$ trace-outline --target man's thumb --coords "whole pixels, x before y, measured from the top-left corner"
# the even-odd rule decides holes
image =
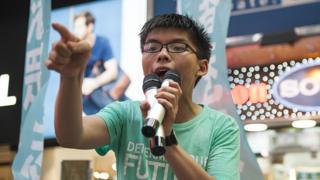
[[[76,42],[68,41],[67,44],[69,48],[70,48],[73,53],[85,53],[91,51],[91,47],[89,43],[88,42],[83,40],[84,41]]]

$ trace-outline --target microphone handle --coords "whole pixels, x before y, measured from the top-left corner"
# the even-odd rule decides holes
[[[161,125],[164,118],[165,112],[165,108],[159,103],[158,102],[154,96],[153,96],[155,100],[153,105],[148,113],[147,119],[153,119],[159,121],[157,122],[160,126]],[[166,79],[162,82],[161,87],[165,87],[169,86],[169,82],[173,80],[167,79]],[[155,128],[158,129],[158,126]]]
[[[157,130],[157,132],[155,136],[150,138],[149,141],[151,153],[155,156],[160,156],[164,154],[165,152],[165,141],[164,130],[162,125],[160,125]]]
[[[145,95],[146,99],[150,106],[151,107],[152,107],[156,104],[154,103],[157,103],[157,98],[156,100],[155,96],[157,92],[157,87],[153,87],[149,89],[145,92]],[[150,109],[148,112],[149,114]]]
[[[145,137],[154,137],[157,131],[157,130],[161,124],[165,114],[165,110],[163,106],[160,103],[156,102],[150,109],[146,118],[145,124],[144,125],[142,129],[142,132]]]
[[[157,102],[156,101],[150,109],[146,118],[147,119],[153,119],[159,122],[158,123],[158,124],[162,124],[162,121],[164,117],[165,113],[165,108],[159,103]]]
[[[154,96],[156,94],[152,94],[153,96],[154,101],[151,103],[153,103],[148,113],[148,117],[147,115],[146,119],[153,119],[158,121],[158,125],[159,123],[161,126],[165,113],[165,108],[159,103],[158,102]],[[173,80],[167,79],[166,79],[162,82],[161,87],[165,87],[169,86],[169,82]],[[150,99],[152,99],[151,96]],[[158,128],[157,126],[156,129]]]
[[[161,156],[165,154],[165,137],[164,130],[162,124],[163,116],[158,123],[160,124],[154,137],[152,138],[150,138],[150,145],[151,153],[155,156]],[[165,79],[162,83],[161,87],[169,86],[169,82],[173,80],[170,79]],[[161,104],[161,106],[165,113],[165,110]],[[165,114],[164,112],[163,115]]]
[[[168,87],[170,82],[170,81],[174,81],[170,79],[166,79],[162,82],[161,87]]]

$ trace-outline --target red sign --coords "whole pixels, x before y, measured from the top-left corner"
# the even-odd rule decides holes
[[[249,101],[254,104],[257,103],[262,103],[267,101],[267,93],[268,95],[266,84],[264,83],[258,83],[254,84],[251,84],[248,88],[242,85],[236,85],[231,91],[232,97],[235,104],[241,105]]]

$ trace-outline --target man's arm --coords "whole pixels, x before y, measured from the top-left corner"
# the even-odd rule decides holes
[[[109,143],[109,134],[107,129],[104,123],[100,117],[95,115],[91,116],[82,117],[82,105],[81,86],[81,82],[80,78],[65,78],[61,77],[60,86],[57,97],[56,101],[55,110],[55,129],[58,143],[62,146],[72,148],[88,149],[98,147]]]
[[[104,62],[104,66],[105,70],[103,73],[96,77],[96,80],[99,87],[100,87],[108,83],[117,78],[118,74],[118,67],[117,62],[115,58],[113,58],[109,60]]]
[[[82,96],[81,90],[83,73],[86,66],[86,64],[91,52],[91,46],[85,41],[81,41],[71,33],[63,26],[57,23],[52,24],[54,29],[60,33],[61,39],[54,44],[45,63],[48,69],[54,70],[60,74],[60,85],[55,106],[55,127],[57,139],[60,145],[67,147],[78,148],[91,148],[103,145],[109,143],[109,134],[105,125],[99,117],[93,116],[82,118]]]
[[[211,178],[227,180],[239,180],[240,143],[240,135],[239,128],[237,124],[233,118],[225,116],[220,116],[218,123],[214,123],[216,127],[214,140],[211,145],[206,166],[206,172],[197,164],[195,162],[179,145],[173,145],[166,147],[165,157],[179,179],[197,179],[197,177],[200,179],[209,179]],[[208,178],[208,176],[215,176],[213,177]]]
[[[166,147],[165,157],[168,162],[173,170],[177,178],[183,180],[183,179],[194,180],[200,180],[198,179],[205,180],[214,180],[215,178],[208,175],[208,173],[203,169],[192,159],[190,155],[185,152],[179,145],[172,145]]]
[[[110,95],[113,99],[118,100],[121,96],[125,94],[125,92],[127,89],[129,85],[131,80],[130,79],[126,73],[124,71],[123,74],[117,83],[113,86],[109,92]]]
[[[216,124],[218,129],[215,134],[214,141],[212,142],[208,158],[206,165],[206,172],[197,164],[194,161],[179,145],[172,145],[166,148],[165,157],[170,164],[178,178],[185,179],[197,179],[198,176],[200,180],[201,179],[209,179],[208,175],[212,176],[213,174],[216,179],[231,180],[239,180],[239,172],[240,150],[240,134],[238,126],[236,122],[231,118],[220,118],[220,125]],[[205,172],[207,175],[203,176]]]

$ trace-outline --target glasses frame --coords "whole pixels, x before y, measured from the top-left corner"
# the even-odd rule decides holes
[[[167,52],[172,53],[182,53],[186,51],[188,51],[188,49],[198,57],[196,58],[200,58],[198,56],[198,54],[191,46],[186,43],[182,42],[175,42],[163,43],[155,41],[151,41],[153,42],[148,42],[143,45],[142,52],[145,53],[157,53],[161,51],[165,47],[167,51]],[[182,44],[186,46],[185,50],[181,51],[170,51],[168,47],[168,45],[170,45],[171,44]],[[151,44],[150,43],[158,44],[162,46],[161,47],[159,50],[153,51],[148,51],[144,50],[144,46],[147,44]]]

